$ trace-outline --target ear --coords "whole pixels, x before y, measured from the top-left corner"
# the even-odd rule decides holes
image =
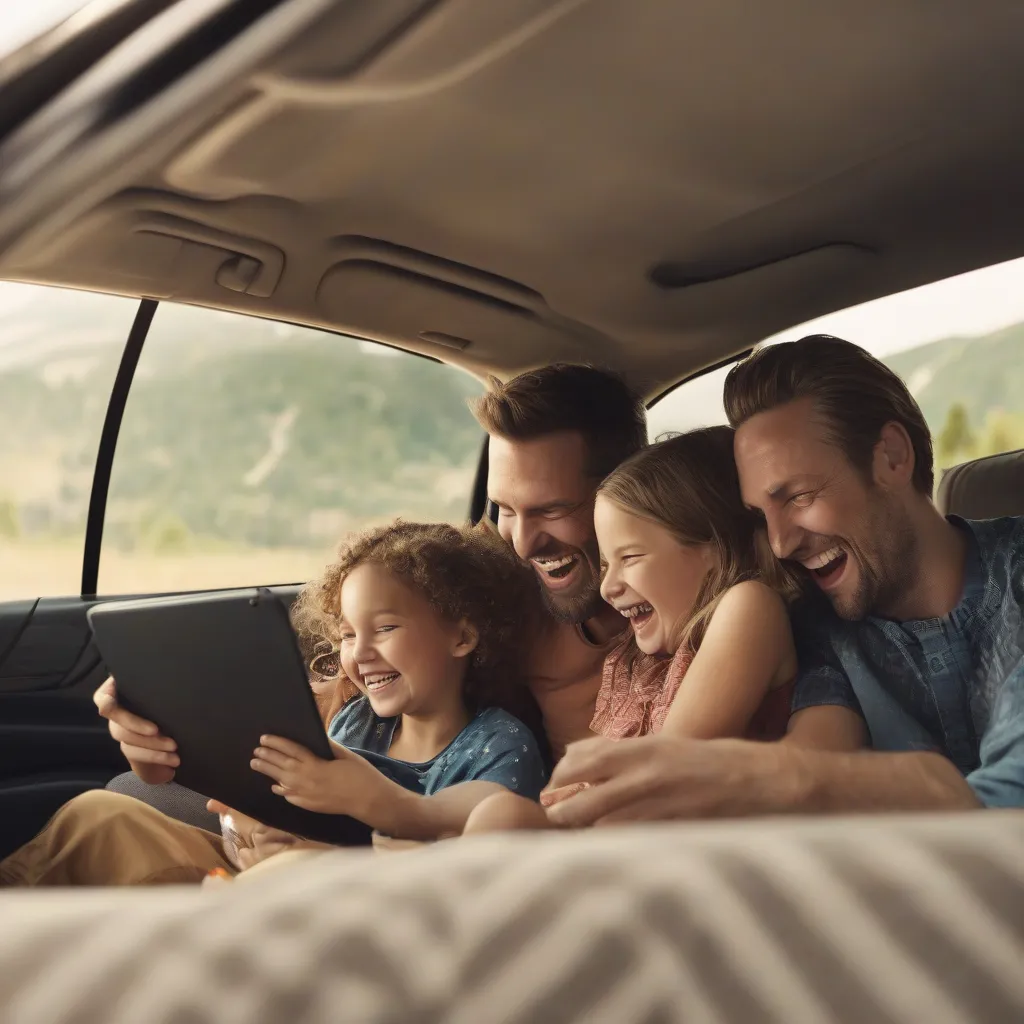
[[[456,630],[455,637],[451,650],[453,656],[457,658],[464,658],[469,656],[477,647],[479,643],[479,632],[475,626],[464,618],[459,623]]]
[[[716,571],[721,567],[720,563],[720,559],[713,543],[707,543],[701,545],[699,550],[702,563],[708,573]]]
[[[877,484],[890,487],[902,487],[911,484],[915,466],[915,455],[912,443],[906,430],[900,423],[890,422],[883,427],[879,439],[874,448],[873,467],[873,475]]]

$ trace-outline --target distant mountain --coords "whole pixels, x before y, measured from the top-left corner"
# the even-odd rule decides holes
[[[321,547],[356,525],[396,514],[429,519],[464,517],[483,435],[467,409],[467,399],[481,392],[480,382],[450,367],[329,333],[188,307],[160,306],[133,383],[115,459],[105,538],[123,549],[248,544]],[[32,289],[0,294],[0,536],[82,534],[103,415],[136,303],[106,296]],[[964,406],[956,447],[939,456],[946,463],[1024,443],[1024,323],[981,338],[950,338],[887,357],[886,362],[906,379],[938,436],[956,402]],[[720,396],[708,394],[705,400],[721,414]]]
[[[467,399],[481,391],[480,383],[465,373],[432,361],[319,331],[192,308],[161,306],[146,342],[126,408],[113,469],[105,539],[125,549],[152,544],[173,548],[197,541],[322,547],[351,527],[397,513],[418,518],[464,518],[483,434],[468,410]],[[65,307],[66,295],[49,308],[0,309],[0,437],[0,519],[31,535],[80,530],[86,513],[96,452],[107,401],[130,319],[113,299],[101,315],[93,301],[82,315]]]
[[[1009,413],[1024,413],[1024,322],[982,337],[945,339],[889,356],[884,361],[905,379],[931,425],[943,424],[953,403],[961,403],[965,406],[970,421],[979,427],[993,411],[1003,410]]]

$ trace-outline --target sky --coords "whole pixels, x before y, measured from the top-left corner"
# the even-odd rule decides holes
[[[951,336],[978,336],[1024,321],[1024,259],[1018,259],[862,304],[794,327],[773,337],[772,341],[792,340],[813,333],[830,333],[856,342],[876,355],[881,356]]]
[[[1024,320],[1024,259],[1017,259],[855,306],[794,326],[766,340],[767,344],[796,339],[812,333],[827,333],[852,341],[880,357],[952,336],[981,336]],[[648,419],[652,435],[726,422],[721,398],[727,367],[680,386],[652,409]]]

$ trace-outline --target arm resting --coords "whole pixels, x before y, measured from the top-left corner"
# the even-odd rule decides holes
[[[433,840],[444,836],[461,834],[470,814],[478,804],[491,795],[504,791],[505,787],[493,782],[477,780],[456,784],[428,796],[418,795],[386,779],[389,788],[381,793],[361,818],[377,831],[394,838],[417,840]]]
[[[974,792],[954,765],[945,757],[933,752],[884,753],[866,751],[851,753],[839,753],[786,745],[786,758],[791,764],[790,778],[796,788],[789,809],[807,813],[893,811],[964,810],[981,807]]]

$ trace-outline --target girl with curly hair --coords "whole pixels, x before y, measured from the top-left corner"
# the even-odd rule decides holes
[[[461,832],[472,809],[488,796],[505,791],[536,800],[547,778],[546,763],[533,732],[507,708],[521,708],[528,695],[525,685],[526,640],[537,604],[537,584],[502,542],[487,532],[445,525],[398,522],[362,535],[344,546],[337,560],[299,595],[292,618],[304,647],[315,652],[311,667],[321,679],[337,674],[337,694],[326,726],[336,757],[330,762],[281,737],[263,736],[251,767],[273,779],[273,791],[296,806],[320,812],[352,815],[384,835],[408,839],[432,839]]]

